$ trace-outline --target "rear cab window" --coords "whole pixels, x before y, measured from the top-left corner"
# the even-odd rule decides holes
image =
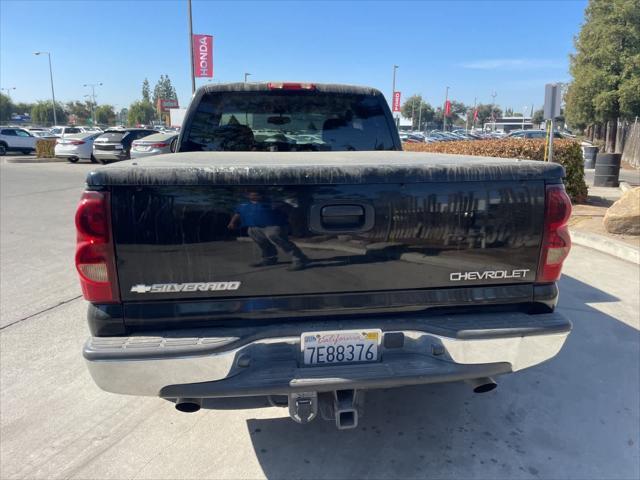
[[[368,94],[307,91],[242,91],[238,92],[208,92],[202,98],[182,141],[180,151],[348,151],[395,150],[396,148],[381,97]]]

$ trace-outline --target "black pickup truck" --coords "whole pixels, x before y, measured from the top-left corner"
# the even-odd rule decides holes
[[[197,411],[205,398],[267,396],[275,405],[288,406],[291,418],[304,424],[319,415],[342,428],[354,428],[362,411],[363,392],[369,389],[466,380],[478,393],[494,389],[494,377],[536,365],[557,355],[571,330],[571,322],[554,310],[558,297],[557,281],[571,244],[566,224],[572,207],[562,184],[563,168],[556,163],[404,152],[388,106],[378,90],[351,86],[289,83],[207,85],[198,90],[186,114],[176,153],[100,167],[90,173],[76,214],[77,240],[76,266],[86,301],[91,336],[82,350],[93,379],[106,392],[154,396],[174,401],[179,411]]]

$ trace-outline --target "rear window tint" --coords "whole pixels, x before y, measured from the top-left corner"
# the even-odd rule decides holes
[[[380,97],[363,94],[346,94],[300,91],[292,92],[270,91],[209,93],[202,98],[180,150],[185,151],[306,151],[391,150],[395,149],[390,127]]]
[[[120,142],[128,132],[109,132],[107,133],[101,134],[99,138],[107,142]]]

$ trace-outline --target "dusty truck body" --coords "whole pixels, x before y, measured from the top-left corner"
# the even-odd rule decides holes
[[[366,389],[467,380],[479,393],[495,387],[494,377],[536,365],[559,353],[572,324],[554,309],[558,296],[556,281],[570,245],[565,225],[571,208],[562,183],[563,169],[559,165],[540,162],[400,152],[388,109],[375,90],[361,89],[371,113],[388,132],[373,134],[372,145],[389,145],[387,150],[348,151],[326,147],[341,135],[352,139],[354,132],[337,133],[327,126],[344,124],[342,119],[323,119],[323,134],[270,132],[249,151],[230,151],[219,147],[220,141],[203,142],[202,125],[196,137],[189,122],[203,113],[198,104],[208,94],[225,96],[229,89],[211,87],[195,97],[180,138],[182,152],[99,168],[90,174],[76,217],[78,244],[76,261],[85,297],[89,302],[88,320],[92,335],[83,352],[93,378],[102,389],[115,393],[156,396],[175,401],[179,411],[197,411],[204,398],[267,396],[276,404],[288,406],[291,418],[304,424],[319,415],[334,420],[339,428],[356,427]],[[316,86],[301,96],[313,99],[316,93],[339,97],[346,88]],[[273,127],[296,122],[296,115],[279,109],[267,116],[293,120],[274,120]],[[243,95],[270,92],[263,86],[239,87]],[[210,125],[212,131],[222,127],[223,142],[229,140],[227,125]],[[259,130],[248,115],[244,125]],[[365,128],[357,141],[372,137]]]

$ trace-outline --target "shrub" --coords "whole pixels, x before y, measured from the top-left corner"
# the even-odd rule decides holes
[[[408,143],[402,145],[406,151],[441,153],[535,160],[544,161],[545,140],[539,139],[501,139],[497,140],[440,142],[430,144]],[[584,180],[584,165],[582,152],[579,143],[572,140],[554,140],[554,161],[565,167],[566,175],[564,181],[567,192],[574,203],[580,203],[585,201],[587,197],[587,186]]]
[[[36,141],[36,154],[37,158],[53,158],[55,155],[55,151],[56,139],[41,139]]]

